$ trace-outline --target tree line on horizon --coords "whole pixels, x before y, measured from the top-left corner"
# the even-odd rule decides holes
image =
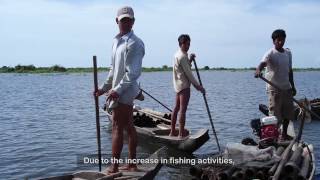
[[[19,64],[14,67],[6,66],[2,66],[0,69],[0,73],[61,73],[84,72],[92,72],[93,70],[93,68],[84,68],[80,67],[72,68],[66,68],[62,66],[58,65],[54,65],[50,67],[37,67],[33,65],[21,65]],[[107,68],[103,68],[99,67],[98,70],[99,71],[106,71],[109,69]]]
[[[33,65],[21,65],[19,64],[14,67],[6,66],[2,66],[0,69],[0,73],[66,73],[87,72],[92,72],[94,68],[90,67],[84,67],[66,68],[60,65],[54,65],[50,67],[37,67]],[[210,68],[209,66],[203,66],[205,67],[198,69],[201,70],[228,70],[232,71],[245,70],[253,70],[257,69],[255,67],[243,68],[232,68],[218,67],[214,67]],[[163,67],[144,67],[142,68],[143,72],[166,71],[171,71],[174,69],[173,68],[166,65],[161,66]],[[320,69],[320,68],[294,68],[295,71],[303,70],[312,71],[319,71]],[[110,69],[108,68],[98,67],[98,71],[107,71]]]

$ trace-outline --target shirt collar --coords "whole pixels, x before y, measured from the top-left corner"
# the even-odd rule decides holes
[[[116,37],[115,38],[119,40],[122,39],[126,41],[130,38],[133,33],[133,30],[131,30],[131,31],[124,35],[120,36],[120,34],[116,35]]]

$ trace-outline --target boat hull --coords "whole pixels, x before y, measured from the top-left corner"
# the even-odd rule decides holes
[[[149,142],[153,144],[164,145],[170,148],[173,148],[177,150],[189,153],[193,152],[202,146],[209,138],[208,129],[202,129],[193,134],[188,130],[186,130],[187,137],[180,138],[177,136],[169,136],[171,128],[171,123],[170,119],[167,119],[160,116],[162,114],[159,112],[155,112],[153,113],[149,111],[141,109],[134,113],[134,123],[139,139],[143,139],[148,140],[142,142]],[[109,120],[111,120],[111,115],[105,111],[104,112],[109,116]],[[175,130],[178,132],[178,129]]]
[[[146,180],[150,180],[154,178],[161,168],[162,166],[161,162],[161,158],[163,158],[163,155],[166,154],[167,149],[164,147],[158,150],[150,156],[149,155],[149,159],[155,160],[157,159],[156,163],[141,164],[137,164],[139,171],[130,172],[130,171],[121,170],[117,173],[115,173],[111,175],[109,175],[103,172],[91,171],[81,171],[71,174],[70,174],[59,176],[50,177],[41,179],[39,180],[93,180],[103,180],[124,179],[131,179]]]

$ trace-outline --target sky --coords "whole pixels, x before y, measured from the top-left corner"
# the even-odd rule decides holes
[[[136,20],[133,29],[136,35],[140,37],[145,43],[146,52],[143,62],[143,67],[161,67],[165,65],[172,66],[173,56],[178,47],[177,37],[181,34],[189,34],[191,38],[191,46],[189,52],[195,53],[198,66],[239,68],[250,67],[256,67],[265,52],[273,46],[271,38],[272,31],[279,28],[284,29],[288,35],[285,46],[291,49],[293,56],[293,66],[298,68],[315,67],[320,67],[320,1],[314,0],[230,0],[226,1],[220,0],[139,0],[133,1],[115,0],[0,0],[0,66],[28,65],[32,64],[38,67],[48,67],[56,64],[66,67],[92,67],[92,55],[97,55],[98,66],[106,67],[110,65],[112,39],[119,32],[115,21],[117,9],[125,5],[133,6]]]

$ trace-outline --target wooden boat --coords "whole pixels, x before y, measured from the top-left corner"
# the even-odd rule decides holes
[[[146,139],[144,142],[151,142],[154,144],[164,145],[168,147],[176,149],[183,152],[192,153],[203,145],[209,138],[208,129],[204,129],[198,130],[194,135],[188,130],[186,130],[187,137],[182,138],[169,136],[171,125],[170,115],[148,109],[143,109],[136,107],[133,115],[134,117],[134,124],[139,138]],[[110,120],[111,114],[107,111],[103,111],[108,115]],[[178,129],[175,130],[178,132]]]
[[[320,98],[316,98],[316,99],[311,100],[304,103],[305,106],[307,107],[312,111],[319,116],[320,116]],[[267,106],[263,104],[259,104],[259,109],[263,114],[268,115],[269,113],[269,111]],[[297,105],[296,107],[295,105],[294,110],[295,119],[298,119],[298,117],[300,113],[300,109]],[[312,120],[320,120],[312,114],[310,115]],[[302,102],[304,100],[298,100]]]
[[[320,115],[320,98],[317,98],[310,101],[311,110],[317,114],[319,117]],[[318,119],[312,115],[311,114],[311,118],[314,119],[320,120],[320,119]]]
[[[271,159],[267,161],[255,160],[251,160],[247,161],[239,162],[233,165],[225,164],[201,164],[194,166],[190,168],[190,174],[198,179],[203,180],[237,180],[256,179],[265,180],[270,179],[274,180],[289,179],[310,180],[314,179],[315,175],[316,166],[315,165],[315,158],[312,145],[307,145],[304,143],[297,143],[293,140],[289,142],[279,143],[277,147],[276,152],[277,156],[280,156],[280,160]],[[224,154],[213,158],[217,159],[218,157],[228,159],[228,155]],[[244,147],[249,148],[249,145]]]
[[[302,141],[296,141],[295,138],[290,141],[279,141],[271,146],[260,150],[256,144],[258,143],[246,143],[242,142],[242,144],[238,143],[234,143],[235,145],[227,147],[225,151],[222,155],[218,155],[217,157],[231,158],[235,162],[233,165],[223,164],[200,165],[194,166],[190,169],[190,174],[194,176],[198,179],[222,180],[227,179],[259,179],[264,180],[270,179],[274,180],[287,179],[311,180],[314,179],[316,167],[315,166],[315,158],[313,148],[313,146]],[[251,157],[244,153],[248,153],[251,155],[257,152],[252,153],[252,149],[259,151],[270,153],[270,150],[275,153],[268,159],[267,157],[263,162],[260,157],[258,158],[246,158]],[[295,137],[295,131],[294,133],[293,123],[290,123],[288,129],[288,134]],[[231,152],[241,154],[233,157]],[[236,157],[240,157],[237,162]]]
[[[143,180],[150,180],[154,178],[160,169],[161,169],[162,165],[160,162],[162,157],[166,152],[166,148],[164,147],[158,150],[149,157],[148,158],[148,159],[153,160],[154,163],[152,163],[138,164],[138,171],[133,172],[122,170],[121,170],[117,173],[112,174],[108,175],[102,172],[92,171],[81,171],[71,174],[59,176],[52,177],[41,179],[42,180],[130,180],[134,179]]]

